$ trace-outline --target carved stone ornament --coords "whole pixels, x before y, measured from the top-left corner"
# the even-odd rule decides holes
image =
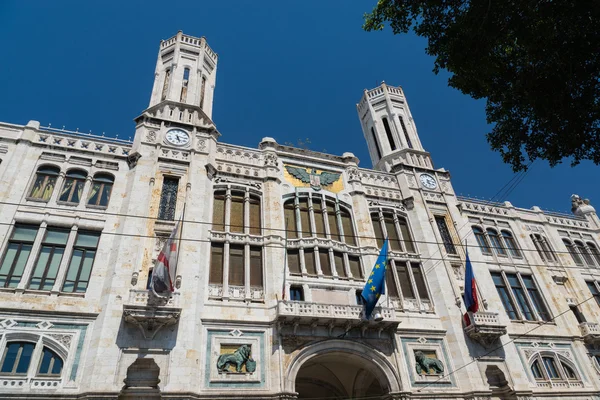
[[[274,153],[266,153],[264,157],[264,162],[265,166],[270,167],[277,167],[278,165],[278,158],[276,154]]]
[[[595,213],[595,208],[590,205],[590,201],[587,199],[581,199],[579,195],[573,194],[571,197],[572,206],[571,209],[574,214],[578,216],[583,216],[591,213]]]
[[[196,145],[197,150],[201,152],[205,152],[206,150],[206,139],[198,137],[197,138],[197,147]]]
[[[360,181],[360,176],[357,169],[357,168],[352,167],[354,168],[349,168],[346,170],[348,178],[348,181]]]
[[[138,161],[141,157],[141,155],[139,152],[135,152],[133,153],[132,153],[127,156],[127,163],[130,169],[132,169],[136,167]]]
[[[247,372],[252,373],[256,371],[256,362],[251,357],[251,345],[245,344],[239,347],[233,354],[222,354],[218,357],[217,366],[218,371],[222,373],[230,372],[230,366],[234,367],[236,373],[242,373],[242,367],[245,366]]]
[[[146,141],[153,143],[157,142],[156,141],[156,131],[148,131],[146,135]]]
[[[60,343],[66,348],[69,349],[71,344],[72,339],[72,335],[64,334],[52,334],[48,336]]]
[[[157,332],[164,327],[176,324],[180,318],[181,308],[171,305],[172,298],[168,297],[162,297],[154,295],[151,291],[147,291],[147,300],[143,302],[124,304],[123,309],[123,317],[125,321],[138,327],[143,335],[145,339],[153,339]]]
[[[506,326],[500,323],[497,313],[484,311],[480,311],[475,313],[468,312],[469,325],[464,328],[465,333],[472,339],[480,343],[485,347],[488,347],[494,343],[503,335],[507,334]]]
[[[310,173],[307,169],[300,167],[295,167],[287,165],[285,167],[288,172],[295,178],[299,180],[304,183],[310,184],[311,188],[316,191],[321,190],[322,187],[328,186],[336,182],[340,178],[341,174],[337,173],[328,172],[324,171],[319,174],[315,169],[310,169]]]
[[[416,367],[416,371],[419,375],[424,374],[434,374],[438,375],[444,372],[444,368],[442,363],[439,359],[431,357],[427,357],[422,351],[415,351],[414,353],[416,362],[415,367]]]

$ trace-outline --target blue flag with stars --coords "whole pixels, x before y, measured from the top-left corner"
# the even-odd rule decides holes
[[[365,302],[365,317],[369,319],[381,295],[385,293],[385,283],[386,271],[388,264],[388,240],[386,237],[379,256],[368,278],[361,295]]]

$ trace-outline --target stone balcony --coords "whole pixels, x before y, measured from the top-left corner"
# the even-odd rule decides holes
[[[581,335],[587,343],[594,344],[600,344],[600,326],[598,323],[590,322],[584,322],[579,325]]]
[[[357,305],[328,304],[299,301],[279,301],[277,318],[280,324],[292,326],[294,336],[299,326],[310,326],[313,335],[317,327],[324,326],[329,332],[330,336],[335,328],[342,328],[346,330],[353,328],[358,328],[364,331],[368,329],[374,329],[380,331],[391,328],[395,329],[400,322],[395,310],[391,308],[379,307],[375,308],[374,314],[379,312],[383,317],[382,321],[365,320],[363,314],[363,306]]]
[[[474,313],[468,312],[470,324],[464,328],[465,333],[472,339],[487,347],[489,346],[501,337],[507,333],[506,325],[500,323],[497,313],[481,311]]]
[[[125,321],[134,325],[138,326],[142,333],[146,339],[152,339],[161,328],[165,326],[172,325],[178,322],[180,316],[181,310],[179,303],[179,292],[172,293],[169,297],[163,298],[157,296],[150,290],[130,290],[129,298],[123,306],[123,316]]]

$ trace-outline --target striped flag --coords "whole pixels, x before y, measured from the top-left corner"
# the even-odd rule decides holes
[[[178,245],[179,245],[178,241],[181,223],[179,220],[160,253],[157,259],[157,263],[153,270],[151,284],[151,288],[155,295],[160,297],[159,293],[173,292],[177,266]]]

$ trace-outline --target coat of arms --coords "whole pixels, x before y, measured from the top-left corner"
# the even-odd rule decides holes
[[[309,184],[313,190],[319,190],[323,187],[330,185],[335,182],[340,178],[340,174],[338,173],[325,172],[317,173],[316,169],[312,169],[309,171],[303,168],[299,167],[287,166],[286,164],[285,169],[295,178],[305,183]]]

